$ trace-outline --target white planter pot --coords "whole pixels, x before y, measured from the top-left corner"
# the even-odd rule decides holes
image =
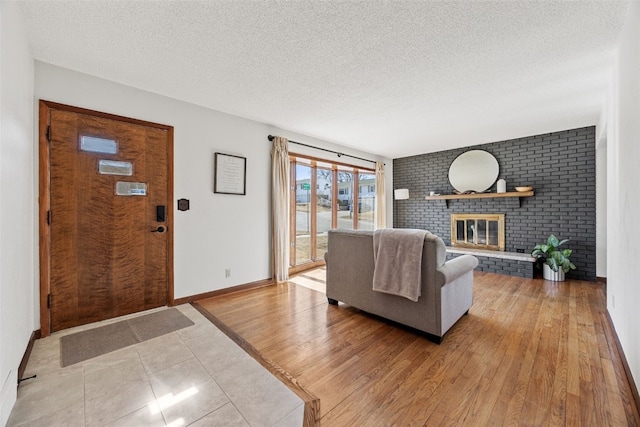
[[[564,281],[565,279],[565,275],[564,271],[560,268],[557,272],[553,271],[546,263],[544,264],[543,265],[543,276],[545,280],[558,281]]]

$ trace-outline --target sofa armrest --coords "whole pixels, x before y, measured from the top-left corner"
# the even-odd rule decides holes
[[[464,274],[476,268],[479,262],[477,258],[471,255],[463,255],[450,260],[437,269],[437,275],[442,281],[442,286],[453,281]]]

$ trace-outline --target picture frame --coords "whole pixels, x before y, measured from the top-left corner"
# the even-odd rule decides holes
[[[214,155],[214,193],[223,194],[242,195],[246,195],[246,157],[215,152]]]

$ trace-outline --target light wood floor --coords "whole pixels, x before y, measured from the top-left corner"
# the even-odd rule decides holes
[[[478,426],[525,425],[640,426],[640,419],[606,317],[603,284],[570,280],[558,283],[476,272],[473,308],[449,331],[441,345],[434,344],[418,333],[386,322],[343,304],[330,306],[321,292],[291,283],[224,295],[200,301],[200,305],[320,399],[321,424],[325,426],[420,426],[459,425]]]

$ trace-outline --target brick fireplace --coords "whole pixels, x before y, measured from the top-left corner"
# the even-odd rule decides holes
[[[578,269],[567,273],[568,278],[595,281],[596,276],[595,159],[595,126],[478,145],[469,140],[470,147],[393,159],[393,188],[409,188],[411,197],[401,203],[394,202],[394,227],[426,229],[441,237],[450,248],[450,256],[456,256],[458,252],[476,250],[452,245],[452,214],[504,214],[504,252],[495,251],[492,257],[478,256],[480,263],[479,270],[528,277],[532,274],[532,262],[520,260],[527,258],[534,246],[545,241],[549,234],[570,239],[569,247],[573,249],[572,260]],[[443,200],[425,200],[431,191],[444,195],[454,193],[448,179],[448,170],[451,163],[459,154],[474,149],[487,150],[498,160],[500,170],[499,177],[507,181],[507,191],[514,191],[514,186],[533,186],[535,193],[534,197],[518,198],[495,198]],[[490,191],[497,192],[495,183]]]

